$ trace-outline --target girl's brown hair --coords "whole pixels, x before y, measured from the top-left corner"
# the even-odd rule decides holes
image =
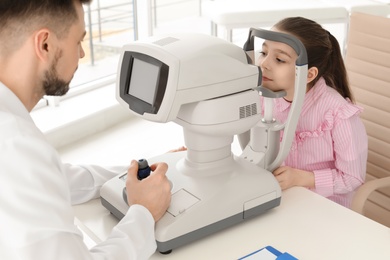
[[[273,26],[275,28],[282,32],[290,34],[302,41],[306,49],[308,57],[308,68],[317,67],[318,71],[318,75],[311,83],[309,87],[313,87],[320,77],[323,77],[328,85],[338,91],[344,98],[348,98],[353,102],[354,100],[349,86],[346,69],[344,63],[339,44],[336,38],[319,24],[311,20],[301,17],[290,17],[282,20]]]

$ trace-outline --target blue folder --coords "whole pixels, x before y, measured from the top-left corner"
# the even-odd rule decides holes
[[[277,260],[299,260],[287,252],[285,252],[283,253],[271,246],[267,246],[265,247],[260,249],[245,256],[237,260],[246,260],[249,258],[253,257],[260,252],[265,249],[269,251],[271,253],[275,255]]]

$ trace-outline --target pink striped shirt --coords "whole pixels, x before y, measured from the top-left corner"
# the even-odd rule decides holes
[[[303,170],[314,172],[315,180],[315,187],[313,191],[338,203],[349,208],[355,190],[363,183],[365,179],[367,155],[367,135],[364,126],[359,117],[359,115],[362,109],[345,99],[336,91],[326,85],[325,81],[322,77],[310,91],[306,93],[305,99],[290,152],[284,163],[284,165]],[[291,104],[283,99],[275,99],[274,117],[281,122],[285,122],[289,112]]]

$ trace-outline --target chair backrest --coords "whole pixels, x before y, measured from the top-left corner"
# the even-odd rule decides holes
[[[351,87],[357,104],[363,107],[364,111],[361,116],[367,130],[369,147],[367,169],[367,176],[366,181],[370,180],[390,176],[390,18],[354,12],[350,17],[350,24],[345,61],[349,77]],[[365,211],[367,216],[383,224],[390,226],[390,186],[373,193],[366,204]]]

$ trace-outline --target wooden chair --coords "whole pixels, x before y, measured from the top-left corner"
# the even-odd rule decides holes
[[[354,12],[350,16],[350,23],[346,55],[345,60],[350,82],[357,104],[363,107],[364,111],[361,116],[366,128],[368,136],[368,155],[366,183],[360,187],[354,197],[352,204],[352,209],[378,222],[390,227],[390,18]]]

